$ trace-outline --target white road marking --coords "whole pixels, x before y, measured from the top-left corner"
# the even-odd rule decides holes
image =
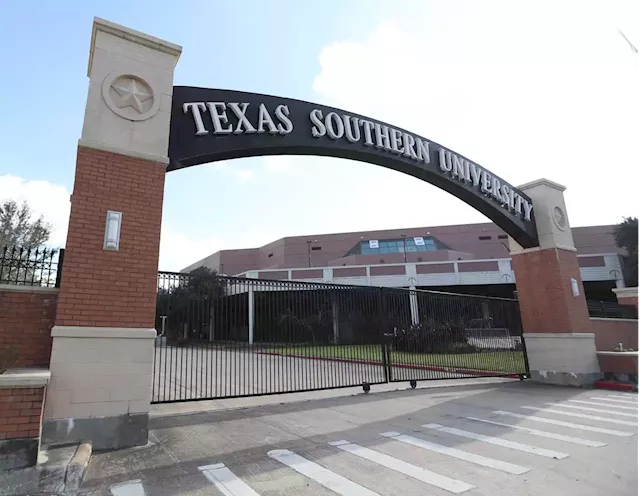
[[[210,465],[198,467],[205,477],[216,486],[216,488],[226,496],[261,496],[238,477],[222,463],[218,463]]]
[[[145,492],[142,484],[140,480],[131,480],[124,482],[120,483],[110,486],[110,491],[113,496],[145,496]]]
[[[587,414],[583,414],[571,412],[567,412],[550,408],[545,408],[529,406],[522,406],[523,409],[533,410],[544,413],[550,413],[568,416],[612,423],[623,425],[634,426],[638,426],[637,422],[633,422],[596,416]]]
[[[590,399],[609,401],[616,403],[620,403],[624,405],[638,405],[638,401],[636,400],[626,400],[609,397],[590,397]]]
[[[423,468],[406,462],[393,457],[358,445],[345,440],[330,442],[329,444],[347,452],[383,466],[429,484],[457,494],[473,489],[476,486],[435,473]]]
[[[567,400],[570,402],[590,405],[599,406],[604,406],[624,410],[632,410],[637,412],[638,408],[637,406],[624,406],[616,404],[598,402],[594,402],[578,400]]]
[[[607,398],[611,397],[612,398],[624,398],[630,400],[636,400],[637,402],[637,393],[633,394],[634,393],[628,393],[626,394],[612,394],[607,396]]]
[[[315,481],[333,491],[344,496],[381,496],[376,493],[348,479],[325,468],[289,450],[282,449],[280,450],[271,450],[267,454],[270,458],[274,459],[295,470],[299,473]]]
[[[634,435],[635,433],[602,428],[556,420],[541,417],[525,415],[506,411],[497,410],[492,412],[492,414],[502,415],[550,424],[571,428],[613,435],[623,437],[629,437]]]
[[[493,437],[464,430],[443,426],[439,424],[425,424],[423,427],[466,438],[473,439],[492,444],[520,451],[534,454],[549,458],[558,459],[563,459],[569,457],[569,454],[550,450],[516,442],[510,441],[496,437]]]
[[[473,463],[517,475],[520,475],[528,472],[532,469],[475,454],[424,440],[395,432],[386,432],[381,434],[382,436],[408,444],[416,446],[423,449],[436,452]]]
[[[603,447],[607,445],[606,443],[578,438],[530,428],[517,425],[513,425],[505,423],[489,420],[472,417],[466,417],[466,419],[496,425],[507,427],[514,429],[522,430],[536,436],[559,440],[581,445],[592,447]]]
[[[606,413],[614,415],[629,417],[633,418],[637,418],[637,413],[621,412],[610,410],[612,409],[607,410],[596,408],[582,406],[563,403],[545,403],[545,405],[549,405],[555,407],[569,408],[574,409],[599,413]]]

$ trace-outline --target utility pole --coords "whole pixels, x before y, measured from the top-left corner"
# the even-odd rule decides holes
[[[403,245],[404,261],[405,265],[407,262],[407,253],[406,240],[406,236],[407,235],[403,234],[401,236],[403,240]]]
[[[309,240],[305,242],[307,243],[308,258],[308,267],[311,267],[311,243],[315,243],[319,240],[315,240],[311,241]]]

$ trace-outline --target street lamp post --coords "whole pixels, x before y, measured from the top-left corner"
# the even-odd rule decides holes
[[[402,234],[401,236],[403,240],[403,245],[404,261],[405,265],[407,262],[407,254],[406,239],[406,235]]]
[[[318,241],[316,240],[312,240],[314,241],[307,240],[306,243],[307,243],[308,259],[308,267],[311,267],[311,244],[312,242],[314,243]]]

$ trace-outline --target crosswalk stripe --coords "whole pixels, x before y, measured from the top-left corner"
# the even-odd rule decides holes
[[[226,496],[261,496],[256,492],[252,488],[239,478],[228,468],[222,463],[218,463],[210,465],[198,467],[205,477],[216,486],[216,488]]]
[[[522,430],[536,436],[559,440],[590,447],[603,447],[607,445],[606,443],[578,438],[530,428],[518,425],[514,425],[490,420],[473,417],[466,417],[466,419],[515,429]]]
[[[635,433],[590,426],[582,424],[578,424],[541,417],[525,415],[506,411],[497,410],[492,412],[492,414],[502,415],[517,418],[555,425],[582,430],[607,434],[623,437],[629,437],[634,435]]]
[[[145,492],[142,484],[140,480],[130,480],[110,486],[110,491],[113,496],[145,496]]]
[[[435,473],[423,468],[406,462],[393,457],[358,445],[345,440],[330,442],[329,444],[347,452],[383,466],[421,481],[448,491],[457,494],[473,489],[476,486]]]
[[[368,489],[305,458],[289,450],[283,449],[272,450],[267,453],[269,457],[278,461],[335,492],[345,496],[381,496],[376,493]]]
[[[558,459],[563,459],[569,457],[569,454],[546,449],[538,447],[489,436],[455,428],[447,427],[437,424],[425,424],[423,427],[458,436],[477,440],[496,445],[520,451],[534,454],[549,458]]]
[[[381,434],[382,436],[427,450],[436,452],[473,463],[517,475],[520,475],[528,472],[532,469],[486,457],[435,443],[395,432],[386,432]]]
[[[637,422],[633,422],[615,419],[611,419],[592,415],[576,413],[572,412],[567,412],[550,408],[545,408],[529,406],[522,406],[521,408],[530,410],[534,410],[543,413],[551,413],[555,414],[587,419],[612,423],[623,425],[636,426],[638,425]]]
[[[616,403],[620,403],[624,405],[638,405],[638,401],[630,400],[632,401],[608,397],[590,397],[590,399],[600,400],[613,402]]]
[[[563,403],[545,403],[545,405],[549,405],[555,407],[569,408],[574,409],[599,413],[606,413],[614,415],[629,417],[633,418],[637,418],[637,413],[621,412],[611,410],[607,410],[596,408],[582,406]]]
[[[607,396],[609,399],[609,397],[614,398],[624,398],[629,400],[633,400],[637,401],[638,397],[637,393],[635,394],[628,393],[626,394],[612,394]]]
[[[604,406],[617,409],[624,410],[628,410],[637,411],[638,410],[637,406],[626,406],[615,404],[606,403],[598,402],[594,402],[578,400],[567,400],[570,402],[590,405],[599,406]]]

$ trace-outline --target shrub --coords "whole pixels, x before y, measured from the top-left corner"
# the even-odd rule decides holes
[[[465,335],[463,327],[451,323],[447,323],[439,326],[431,324],[422,324],[414,325],[407,330],[396,330],[393,339],[393,348],[398,351],[420,353],[442,353],[442,347],[454,344],[468,345]]]

